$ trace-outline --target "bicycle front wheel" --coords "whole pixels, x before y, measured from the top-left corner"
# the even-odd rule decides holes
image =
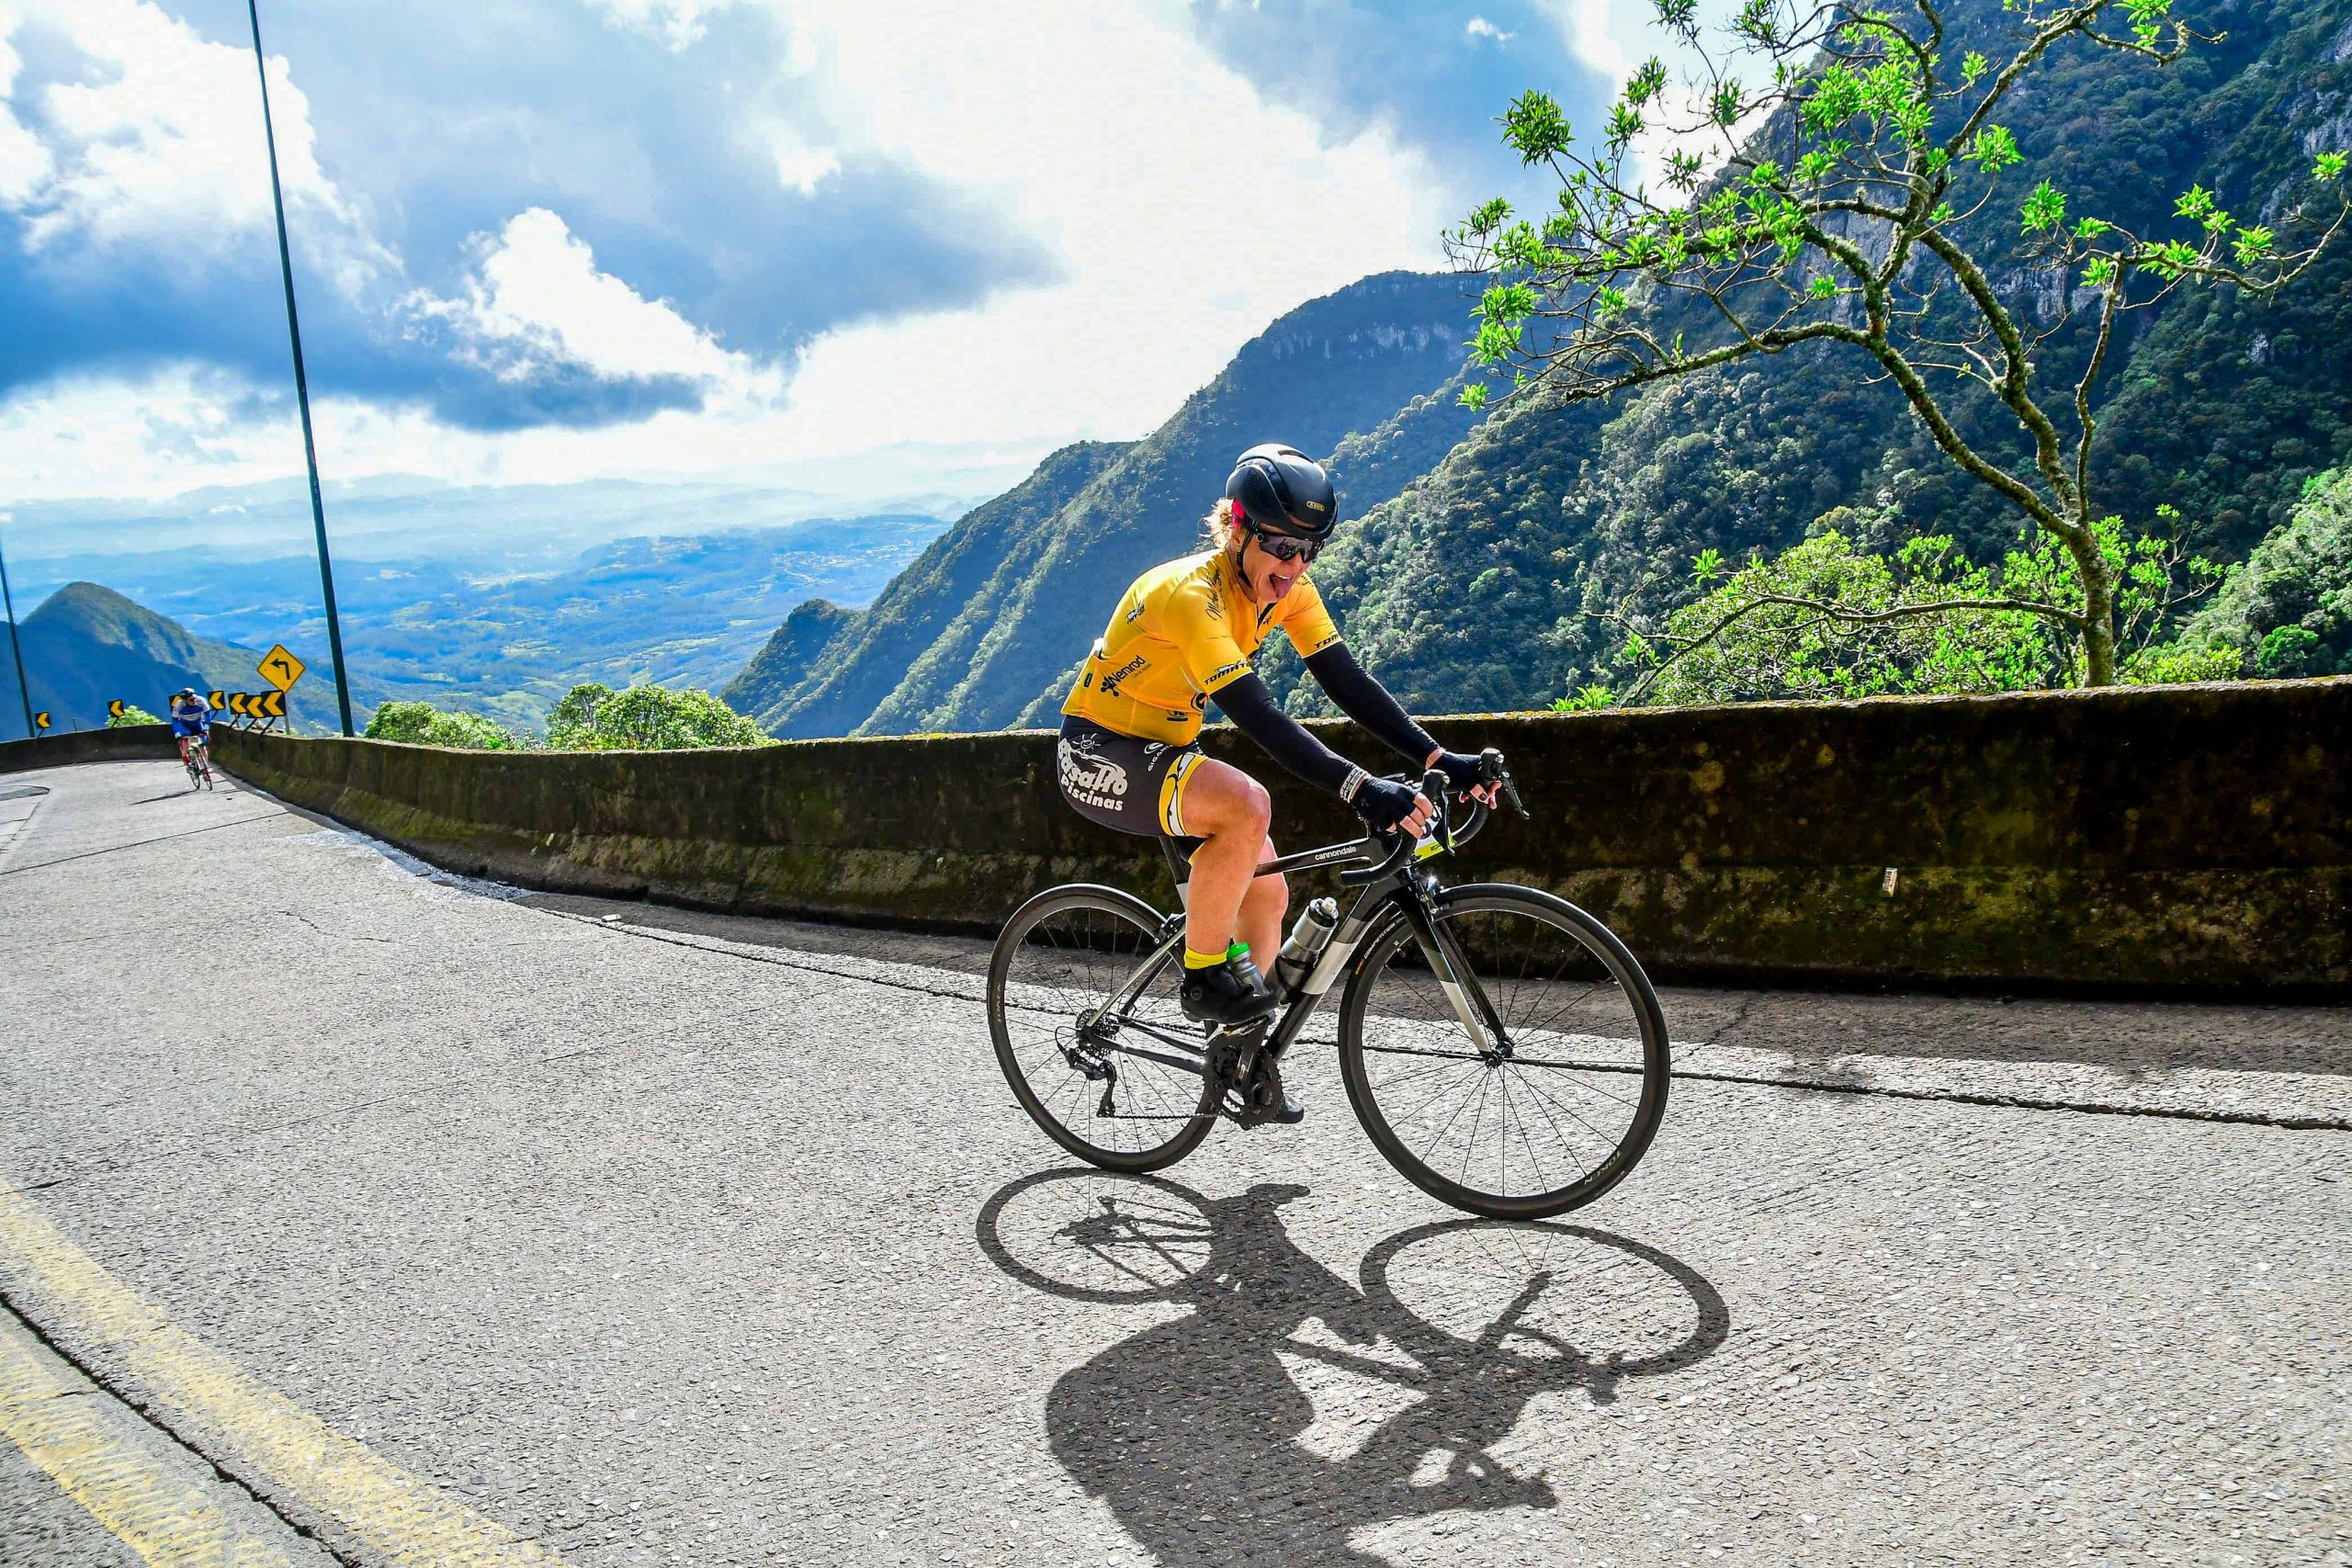
[[[1001,1066],[1024,1111],[1065,1149],[1099,1168],[1139,1173],[1169,1166],[1194,1149],[1210,1131],[1221,1092],[1202,1069],[1201,1028],[1184,1018],[1180,1005],[1181,967],[1171,954],[1154,959],[1162,919],[1139,900],[1110,887],[1074,886],[1040,893],[1015,913],[1000,937],[991,958],[987,995],[989,1022]]]
[[[1589,1202],[1623,1180],[1647,1148],[1663,1117],[1670,1073],[1667,1028],[1654,990],[1629,951],[1594,918],[1565,901],[1532,889],[1486,885],[1441,893],[1430,911],[1466,971],[1450,995],[1403,915],[1390,914],[1368,939],[1343,1000],[1340,1027],[1340,1064],[1351,1107],[1380,1152],[1414,1183],[1446,1203],[1479,1215],[1524,1220],[1556,1214]],[[1465,1007],[1491,1040],[1482,1047],[1461,1017]]]

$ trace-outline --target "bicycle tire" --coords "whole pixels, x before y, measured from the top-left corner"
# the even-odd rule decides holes
[[[1670,1075],[1669,1038],[1655,990],[1630,952],[1600,921],[1570,903],[1537,890],[1505,885],[1467,885],[1437,894],[1430,912],[1463,942],[1472,916],[1492,913],[1525,920],[1569,939],[1583,956],[1564,955],[1558,973],[1531,980],[1523,970],[1495,1007],[1501,1013],[1522,999],[1552,1009],[1547,1024],[1580,1002],[1562,999],[1578,984],[1589,997],[1607,980],[1624,1007],[1602,1021],[1611,1031],[1631,1024],[1634,1036],[1557,1030],[1545,1034],[1504,1017],[1506,1029],[1553,1054],[1497,1062],[1476,1054],[1445,1005],[1427,1003],[1417,1020],[1408,1005],[1383,1021],[1410,1042],[1427,1028],[1432,1043],[1366,1044],[1374,993],[1399,956],[1419,954],[1409,924],[1394,907],[1376,922],[1355,960],[1342,1000],[1339,1034],[1343,1081],[1357,1119],[1384,1157],[1424,1191],[1456,1209],[1491,1218],[1522,1220],[1547,1218],[1590,1203],[1623,1180],[1646,1151],[1663,1119]],[[1511,1082],[1548,1123],[1544,1138],[1579,1168],[1574,1179],[1520,1194],[1476,1185],[1470,1172],[1488,1103],[1500,1083],[1498,1120],[1511,1115]],[[1398,1131],[1396,1109],[1400,1087],[1413,1077],[1439,1079],[1414,1090],[1432,1118],[1444,1112],[1434,1101],[1451,1081],[1461,1081],[1464,1098],[1426,1149],[1417,1152]],[[1474,1079],[1478,1097],[1463,1160],[1452,1175],[1430,1157],[1468,1106]],[[1597,1097],[1621,1107],[1624,1125],[1611,1135],[1558,1097]],[[1376,1082],[1366,1055],[1418,1057],[1385,1084]],[[1584,1165],[1576,1151],[1585,1137],[1562,1124],[1563,1116],[1608,1146],[1606,1154]],[[1534,1139],[1522,1132],[1523,1161],[1538,1181],[1550,1182]],[[1497,1134],[1503,1183],[1508,1183],[1512,1138],[1508,1131]],[[1469,960],[1474,976],[1490,968],[1495,959],[1474,953]],[[1481,982],[1491,996],[1504,987],[1499,974],[1486,974]],[[1638,1073],[1639,1094],[1625,1095],[1622,1079]],[[1432,999],[1441,994],[1433,980],[1423,983]],[[1546,1076],[1539,1084],[1525,1076],[1537,1069]],[[1618,1059],[1590,1060],[1604,1049]]]
[[[1023,1109],[1060,1147],[1100,1168],[1136,1174],[1164,1168],[1192,1152],[1210,1132],[1223,1091],[1204,1075],[1189,1104],[1173,1080],[1190,1076],[1171,1068],[1114,1053],[1130,1069],[1110,1090],[1128,1093],[1148,1109],[1104,1115],[1084,1113],[1095,1084],[1069,1061],[1076,1041],[1076,1014],[1089,994],[1102,1000],[1134,971],[1134,958],[1121,963],[1117,943],[1124,939],[1138,955],[1155,944],[1163,918],[1140,900],[1114,887],[1070,884],[1037,894],[1009,919],[991,954],[987,991],[988,1020],[999,1064]],[[1183,1025],[1171,978],[1162,996],[1146,995],[1156,1019]],[[1039,953],[1059,954],[1067,974],[1041,978],[1030,972]],[[1127,1147],[1096,1141],[1122,1122],[1129,1128]],[[1073,928],[1069,942],[1056,939],[1048,923],[1060,921]],[[1058,1109],[1066,1096],[1079,1114],[1072,1119]],[[1040,1075],[1052,1089],[1051,1100],[1037,1088]],[[1158,1142],[1148,1141],[1162,1130],[1170,1135]],[[1107,952],[1092,943],[1109,941]]]

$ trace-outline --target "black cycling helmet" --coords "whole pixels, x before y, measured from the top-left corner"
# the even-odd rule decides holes
[[[1240,456],[1226,484],[1225,496],[1233,502],[1237,520],[1258,531],[1288,535],[1318,542],[1329,538],[1340,519],[1335,491],[1320,465],[1294,447],[1270,442],[1250,448]]]

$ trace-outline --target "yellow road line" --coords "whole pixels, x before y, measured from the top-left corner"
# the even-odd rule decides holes
[[[284,1495],[336,1524],[369,1551],[394,1563],[427,1568],[558,1562],[553,1551],[528,1541],[422,1478],[412,1475],[334,1429],[250,1375],[220,1351],[189,1335],[63,1235],[17,1192],[0,1192],[0,1274],[20,1288],[19,1303],[53,1337],[123,1367],[153,1414],[175,1431],[200,1437],[250,1485]]]
[[[125,1438],[118,1426],[124,1415],[90,1395],[87,1384],[63,1371],[40,1343],[12,1321],[0,1318],[0,1431],[65,1493],[153,1568],[296,1568],[298,1560],[273,1543],[250,1535],[215,1507],[204,1486],[170,1476],[150,1449]]]

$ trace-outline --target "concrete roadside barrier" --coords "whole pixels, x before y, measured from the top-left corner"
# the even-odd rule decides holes
[[[1450,745],[1504,749],[1535,817],[1491,826],[1450,879],[1491,875],[1549,887],[1600,914],[1659,976],[1764,983],[1941,984],[2352,995],[2352,677],[2336,680],[1441,719],[1430,727]],[[222,731],[217,759],[263,788],[456,869],[528,885],[720,908],[989,931],[1029,892],[1054,881],[1093,879],[1166,897],[1157,851],[1087,824],[1058,799],[1051,735],[1033,732],[796,742],[770,748],[677,752],[487,752]],[[1289,782],[1229,729],[1207,744],[1266,779],[1277,796],[1276,840],[1295,849],[1354,832],[1343,809]],[[1376,749],[1350,725],[1330,723],[1325,739],[1369,763]]]

